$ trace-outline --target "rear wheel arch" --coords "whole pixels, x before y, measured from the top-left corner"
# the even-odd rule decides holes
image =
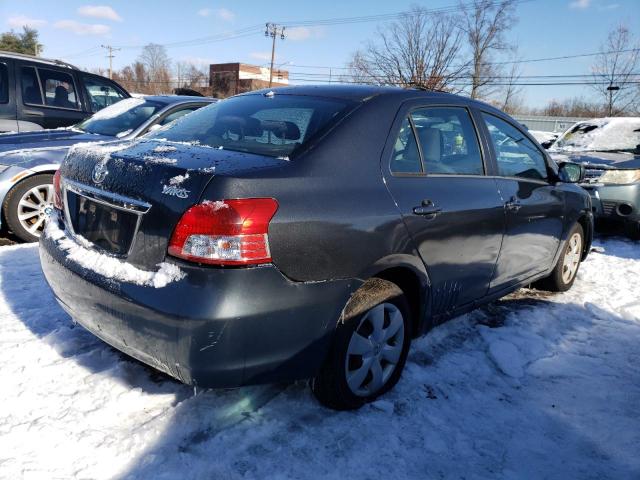
[[[386,284],[390,283],[396,286],[405,296],[409,305],[412,320],[411,331],[412,336],[418,336],[422,331],[424,314],[427,303],[428,278],[422,272],[418,273],[414,269],[407,266],[395,266],[378,271],[369,278],[362,287],[367,286],[364,291],[369,292],[366,305],[373,306],[376,300],[380,301],[384,293],[377,295],[369,293],[376,288],[383,291]],[[358,290],[352,298],[358,294]]]
[[[580,224],[583,230],[583,255],[582,260],[584,260],[589,252],[593,235],[593,229],[592,224],[588,215],[583,212],[578,219],[576,223]]]

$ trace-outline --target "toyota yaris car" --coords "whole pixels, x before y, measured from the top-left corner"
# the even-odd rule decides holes
[[[559,292],[570,288],[591,245],[592,213],[589,195],[572,182],[581,181],[582,167],[567,162],[557,167],[515,120],[487,105],[450,94],[380,87],[324,86],[284,88],[243,94],[202,109],[143,139],[101,147],[74,147],[55,177],[55,211],[39,241],[43,271],[59,302],[75,320],[109,344],[183,382],[204,387],[225,387],[311,378],[311,389],[322,403],[336,409],[354,409],[391,389],[400,377],[412,339],[446,320],[531,283]]]

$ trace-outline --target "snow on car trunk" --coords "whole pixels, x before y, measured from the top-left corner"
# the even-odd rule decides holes
[[[233,175],[252,169],[280,165],[285,162],[274,158],[202,146],[195,144],[149,140],[74,147],[67,156],[61,168],[66,210],[67,229],[92,243],[92,247],[125,259],[128,263],[145,270],[152,270],[164,261],[169,239],[182,214],[190,207],[200,201],[203,191],[214,176]]]
[[[315,403],[303,382],[287,387],[268,386],[197,393],[114,350],[73,322],[56,304],[41,274],[36,246],[16,246],[0,248],[0,365],[0,478],[172,479],[177,478],[386,478],[639,478],[640,406],[640,252],[636,244],[613,239],[601,242],[582,266],[572,291],[555,295],[525,289],[491,305],[441,325],[413,345],[404,376],[394,390],[358,412],[333,412]]]

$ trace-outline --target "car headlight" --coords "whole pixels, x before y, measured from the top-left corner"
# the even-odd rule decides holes
[[[603,175],[602,174],[598,180],[599,183],[614,184],[628,184],[640,181],[640,169],[634,170],[606,170]]]

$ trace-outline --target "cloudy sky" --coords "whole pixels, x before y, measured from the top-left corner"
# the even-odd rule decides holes
[[[274,22],[305,25],[288,28],[286,40],[277,43],[277,63],[290,70],[299,83],[318,78],[335,77],[342,72],[351,54],[368,40],[375,39],[376,29],[384,24],[379,21],[318,25],[318,20],[396,13],[408,10],[412,4],[435,9],[457,4],[457,0],[434,0],[430,1],[398,0],[391,2],[376,0],[354,0],[338,2],[317,2],[280,0],[276,2],[215,2],[202,0],[182,2],[160,0],[114,1],[90,4],[82,1],[0,0],[0,23],[3,30],[19,29],[26,24],[38,29],[45,47],[44,56],[64,59],[87,69],[108,66],[103,45],[119,46],[113,65],[117,69],[136,60],[142,45],[153,42],[167,45],[170,56],[176,61],[190,61],[202,64],[239,61],[261,65],[268,61],[271,43],[264,35],[264,22]],[[527,0],[517,7],[518,20],[509,35],[522,59],[538,59],[596,52],[610,29],[620,23],[627,24],[640,39],[640,0]],[[593,57],[586,57],[523,63],[522,75],[574,75],[589,74]],[[527,86],[523,92],[529,106],[539,106],[551,99],[581,95],[587,98],[593,94],[587,86]]]

